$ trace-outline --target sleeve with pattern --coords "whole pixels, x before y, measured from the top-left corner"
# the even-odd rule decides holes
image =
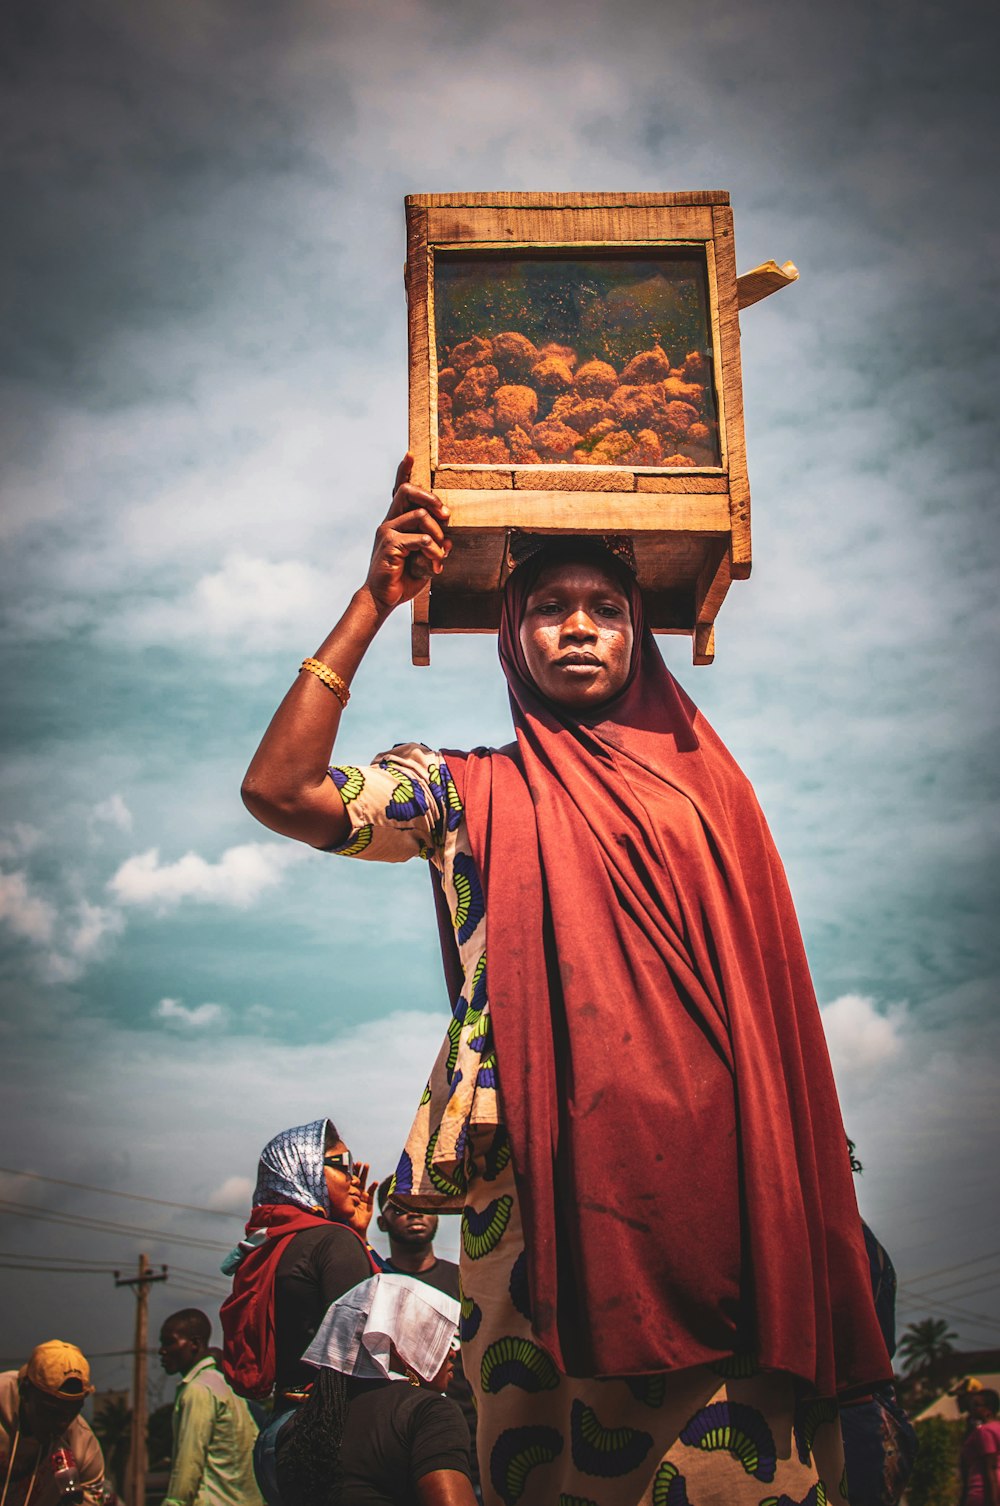
[[[405,742],[380,755],[368,766],[333,765],[328,773],[341,794],[352,827],[345,841],[327,850],[336,854],[385,862],[401,862],[415,856],[429,858],[441,851],[447,830],[452,829],[461,807],[442,755],[420,744]]]

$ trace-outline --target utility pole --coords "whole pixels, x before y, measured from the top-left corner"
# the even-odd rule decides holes
[[[143,1253],[138,1256],[138,1273],[136,1277],[122,1278],[119,1272],[114,1272],[115,1286],[134,1287],[136,1297],[136,1311],[133,1362],[132,1412],[128,1491],[130,1506],[145,1506],[145,1493],[147,1462],[146,1438],[148,1418],[147,1375],[148,1316],[149,1284],[167,1280],[167,1266],[162,1266],[159,1274],[153,1274],[147,1255]]]

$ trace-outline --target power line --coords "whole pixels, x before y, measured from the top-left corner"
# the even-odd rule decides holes
[[[220,1274],[217,1270],[211,1273],[178,1266],[179,1265],[171,1264],[171,1270],[180,1274],[196,1277],[200,1279],[216,1279],[221,1280]],[[223,1281],[221,1282],[228,1288],[230,1283]]]
[[[980,1287],[974,1287],[972,1290],[961,1293],[960,1300],[965,1300],[986,1293],[994,1291],[1000,1286],[1000,1283],[992,1279],[988,1285]],[[949,1297],[944,1300],[951,1300]]]
[[[159,1206],[218,1217],[224,1217],[231,1220],[239,1215],[235,1213],[146,1196],[83,1183],[71,1180],[55,1178],[37,1173],[9,1168],[0,1167],[0,1173],[49,1183],[85,1191],[153,1204]]]
[[[994,1250],[983,1255],[952,1265],[937,1269],[911,1279],[912,1283],[919,1284],[938,1276],[948,1274],[954,1271],[964,1269],[988,1260],[1000,1258],[1000,1250]]]
[[[52,1272],[68,1274],[112,1274],[121,1267],[100,1263],[96,1260],[71,1257],[40,1255],[29,1253],[0,1251],[0,1269]],[[227,1295],[230,1289],[229,1284],[220,1276],[216,1277],[213,1273],[171,1265],[171,1271],[180,1275],[193,1278],[193,1284],[182,1289],[193,1290],[195,1285],[204,1290],[203,1294],[215,1297]]]
[[[926,1311],[930,1308],[940,1312],[951,1321],[958,1321],[977,1324],[1000,1331],[1000,1322],[996,1318],[973,1312],[943,1300],[927,1299],[921,1293],[915,1296],[908,1294],[905,1287],[900,1286],[898,1290],[898,1301],[909,1307]]]
[[[919,1293],[930,1299],[938,1295],[942,1296],[946,1300],[950,1300],[957,1294],[960,1300],[964,1300],[972,1293],[960,1289],[967,1288],[970,1284],[984,1281],[991,1282],[1000,1274],[1000,1267],[995,1267],[973,1273],[955,1282],[946,1282],[940,1285],[929,1288],[921,1288]],[[983,1290],[989,1290],[987,1285]]]
[[[109,1266],[85,1268],[70,1266],[15,1263],[0,1260],[0,1270],[15,1270],[33,1272],[70,1274],[76,1276],[114,1274],[114,1268]]]
[[[68,1267],[77,1266],[90,1267],[99,1265],[106,1257],[90,1258],[42,1254],[31,1252],[0,1251],[0,1259],[42,1261],[56,1261]]]
[[[121,1233],[133,1238],[146,1236],[166,1242],[215,1251],[227,1251],[228,1245],[199,1239],[191,1236],[171,1234],[163,1230],[126,1225],[106,1220],[89,1219],[82,1216],[39,1209],[31,1205],[0,1199],[0,1210],[46,1221],[87,1228],[99,1232]]]
[[[905,1285],[901,1284],[897,1289],[897,1299],[912,1307],[919,1306],[928,1311],[940,1309],[944,1311],[949,1309],[967,1319],[984,1322],[993,1326],[1000,1327],[1000,1317],[973,1312],[948,1299],[929,1297],[923,1293],[910,1293]]]

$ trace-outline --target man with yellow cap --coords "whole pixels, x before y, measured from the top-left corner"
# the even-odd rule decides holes
[[[104,1461],[99,1442],[80,1414],[86,1398],[93,1390],[88,1362],[78,1347],[58,1339],[39,1344],[21,1369],[0,1373],[0,1506],[100,1506],[104,1476]]]

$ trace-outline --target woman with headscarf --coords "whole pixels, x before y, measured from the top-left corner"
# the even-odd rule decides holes
[[[276,1414],[298,1404],[311,1382],[313,1373],[300,1361],[331,1302],[371,1274],[377,1267],[364,1237],[370,1217],[376,1181],[366,1188],[368,1167],[356,1163],[330,1120],[322,1119],[287,1129],[268,1142],[260,1157],[251,1213],[243,1239],[223,1265],[224,1273],[233,1275],[233,1290],[219,1312],[224,1336],[224,1372],[233,1389],[246,1398],[262,1400],[274,1394]]]
[[[372,1277],[334,1301],[302,1359],[318,1375],[303,1406],[278,1428],[272,1459],[261,1465],[269,1506],[476,1506],[470,1475],[468,1426],[458,1405],[443,1394],[450,1378],[452,1348],[460,1305],[451,1297],[408,1276],[386,1273]]]
[[[378,860],[429,859],[436,878],[454,1015],[396,1173],[395,1198],[439,1211],[462,1211],[463,1361],[479,1398],[479,1452],[486,1501],[505,1505],[736,1506],[846,1498],[835,1398],[891,1374],[873,1306],[840,1114],[814,993],[784,873],[747,779],[664,666],[645,621],[628,539],[525,539],[512,551],[498,640],[517,736],[508,747],[457,755],[401,744],[364,767],[327,765],[352,677],[382,621],[420,588],[419,571],[441,572],[450,548],[444,504],[410,484],[408,457],[377,539],[366,584],[284,699],[249,769],[243,798],[263,823],[321,849]]]

